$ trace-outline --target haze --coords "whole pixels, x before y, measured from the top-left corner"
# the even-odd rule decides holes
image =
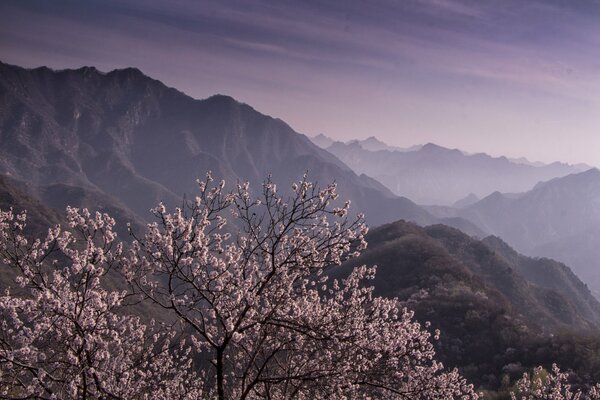
[[[228,94],[292,125],[295,130],[310,135],[324,133],[339,140],[358,139],[374,135],[392,145],[403,146],[430,142],[467,151],[514,157],[525,156],[531,160],[579,162],[600,166],[600,52],[600,3],[589,1],[470,1],[444,0],[304,2],[216,1],[18,1],[0,3],[0,61],[31,67],[72,68],[90,64],[104,70],[132,66],[199,99],[218,93]]]

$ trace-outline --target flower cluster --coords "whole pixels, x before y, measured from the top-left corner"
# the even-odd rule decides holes
[[[568,373],[562,372],[556,364],[552,364],[552,371],[547,372],[540,367],[535,368],[531,377],[528,373],[524,374],[522,379],[517,384],[518,394],[511,393],[512,400],[600,400],[600,384],[590,388],[586,393],[580,390],[572,391],[571,385],[568,382]]]
[[[65,231],[59,226],[49,229],[45,239],[31,242],[23,236],[25,213],[14,215],[12,211],[0,212],[0,255],[4,264],[17,270],[18,296],[7,290],[0,298],[0,398],[76,399],[89,398],[183,398],[188,394],[194,399],[201,395],[200,389],[195,389],[196,374],[192,373],[189,352],[173,341],[176,332],[142,324],[139,318],[128,314],[124,309],[127,293],[123,291],[109,291],[102,284],[117,259],[122,258],[122,244],[115,244],[114,220],[106,215],[92,215],[86,210],[68,208],[67,212],[70,231]]]

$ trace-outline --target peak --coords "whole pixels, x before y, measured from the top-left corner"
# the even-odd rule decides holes
[[[587,183],[591,181],[597,181],[600,177],[600,171],[596,168],[592,168],[583,172],[575,173],[561,177],[552,179],[552,180],[546,182],[542,182],[538,183],[534,189],[546,186],[550,184],[580,184]]]
[[[360,142],[367,143],[372,143],[381,144],[385,144],[385,143],[378,139],[374,136],[371,136],[362,141]]]
[[[505,197],[502,193],[498,191],[494,191],[494,192],[482,199],[480,202],[498,201],[499,200],[505,199]]]
[[[56,69],[45,66],[41,66],[33,68],[25,68],[0,62],[0,66],[4,68],[9,68],[37,72],[43,72],[41,73],[49,72],[61,74],[61,73],[72,74],[79,74],[87,76],[94,75],[104,75],[108,76],[113,75],[117,75],[121,76],[125,75],[145,77],[147,76],[140,70],[134,67],[130,67],[111,70],[110,72],[104,72],[91,65],[87,65],[76,68],[68,68]]]
[[[452,207],[457,208],[465,208],[473,204],[474,204],[480,200],[478,196],[471,192],[470,194],[469,194],[465,197],[455,202],[452,206]]]
[[[421,147],[421,151],[441,150],[446,150],[448,149],[433,143],[429,142],[427,143]]]
[[[109,72],[108,75],[128,76],[135,77],[146,77],[146,76],[140,69],[133,67],[127,67],[125,68],[115,69]],[[96,71],[101,73],[102,72],[98,71],[93,67],[90,68],[92,68]]]
[[[77,71],[88,72],[96,72],[98,71],[96,67],[92,66],[83,66],[79,68],[78,67]],[[43,66],[42,68],[44,68]]]
[[[220,94],[216,94],[211,96],[206,99],[208,101],[216,102],[229,103],[237,103],[237,102],[233,97],[226,95]]]
[[[221,94],[216,94],[209,97],[204,100],[206,103],[218,108],[222,107],[229,108],[238,106],[243,104],[239,102],[234,98],[230,96]]]
[[[46,66],[42,66],[30,68],[27,68],[7,63],[1,62],[0,60],[0,67],[4,70],[22,71],[37,72],[54,72],[54,70]]]
[[[358,140],[352,141],[357,143],[364,149],[370,151],[392,150],[393,148],[380,140],[374,136],[371,136],[363,140]]]
[[[118,70],[124,73],[140,75],[144,75],[142,71],[139,69],[135,67],[129,67]]]
[[[348,148],[359,149],[364,149],[361,145],[359,141],[355,140],[353,140],[345,143],[340,141],[336,141],[333,143],[337,144],[348,147]]]
[[[309,137],[309,138],[313,143],[322,148],[326,148],[332,145],[335,141],[331,138],[327,136],[322,133],[320,133],[313,137]]]
[[[424,145],[423,145],[419,151],[424,152],[438,152],[436,153],[445,152],[450,152],[463,154],[458,150],[455,149],[453,150],[430,142]]]
[[[85,77],[93,77],[99,75],[106,75],[106,74],[98,70],[96,67],[92,66],[84,66],[72,71],[78,75],[82,75]],[[67,73],[71,74],[71,72],[67,70]]]

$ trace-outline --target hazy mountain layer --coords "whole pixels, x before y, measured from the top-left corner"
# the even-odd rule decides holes
[[[420,145],[415,145],[408,148],[404,148],[395,146],[391,146],[373,136],[371,136],[363,140],[351,140],[344,143],[348,145],[357,144],[364,149],[370,151],[379,151],[383,150],[396,151],[416,151],[423,147]],[[308,138],[318,146],[325,149],[338,141],[321,133],[315,136]]]
[[[534,189],[519,195],[507,195],[497,192],[468,207],[451,212],[437,214],[459,216],[470,220],[485,231],[498,235],[522,252],[533,255],[551,257],[568,264],[582,280],[588,284],[596,294],[600,293],[600,171],[592,169],[585,172],[554,179],[537,185]]]
[[[508,192],[519,192],[529,190],[538,182],[582,171],[582,167],[559,163],[540,166],[528,165],[511,161],[504,157],[495,158],[485,154],[466,154],[456,149],[449,149],[430,143],[411,151],[395,151],[391,148],[385,148],[372,145],[364,145],[359,142],[336,142],[327,147],[328,151],[335,155],[357,173],[364,173],[377,179],[397,195],[405,196],[420,204],[451,205],[472,194],[481,198],[495,191]]]

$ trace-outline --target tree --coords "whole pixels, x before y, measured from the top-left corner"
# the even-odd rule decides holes
[[[328,271],[364,249],[367,229],[361,217],[348,219],[349,203],[336,207],[335,184],[319,190],[305,179],[293,185],[289,198],[278,194],[275,184],[268,179],[259,197],[254,199],[247,184],[239,185],[233,193],[224,191],[224,181],[215,186],[210,175],[199,183],[199,196],[169,214],[162,203],[154,211],[158,222],[149,225],[144,236],[127,244],[117,241],[111,217],[68,208],[69,230],[53,227],[45,239],[30,242],[21,235],[27,216],[0,213],[0,253],[6,265],[18,271],[19,293],[8,291],[0,298],[2,321],[0,337],[0,396],[14,398],[93,398],[244,399],[271,398],[325,399],[346,398],[477,399],[472,387],[456,370],[448,371],[436,360],[430,334],[397,299],[376,298],[367,282],[374,277],[376,267],[360,266],[342,281],[328,279]],[[145,301],[164,310],[163,319],[173,324],[143,324],[129,304]],[[128,290],[108,290],[106,280],[118,271],[127,283]]]
[[[541,366],[536,368],[530,378],[529,373],[524,373],[523,378],[517,382],[517,394],[511,393],[512,400],[600,400],[600,385],[593,386],[586,392],[582,392],[581,390],[573,391],[568,381],[568,373],[562,372],[556,364],[552,364],[552,371],[546,371]]]
[[[6,267],[17,269],[18,296],[8,290],[0,298],[0,398],[23,399],[30,398],[53,399],[120,399],[149,398],[154,399],[199,398],[201,392],[196,386],[196,374],[191,371],[191,360],[185,350],[172,343],[174,332],[162,327],[161,331],[141,323],[139,318],[127,314],[123,306],[128,293],[106,290],[103,285],[106,275],[122,254],[122,243],[115,244],[114,219],[98,213],[93,216],[86,210],[67,208],[68,220],[73,233],[63,230],[59,226],[49,229],[46,239],[31,242],[23,236],[27,214],[14,215],[12,211],[0,212],[0,255]]]
[[[441,364],[435,361],[430,335],[397,300],[374,297],[372,288],[364,284],[375,275],[375,267],[358,267],[343,281],[329,281],[326,270],[359,253],[366,245],[364,238],[367,230],[361,216],[352,221],[348,219],[349,202],[340,207],[332,206],[337,198],[335,184],[318,191],[306,178],[292,186],[290,198],[279,195],[273,181],[267,180],[258,199],[252,197],[248,184],[240,185],[232,192],[224,192],[224,182],[214,185],[209,174],[199,185],[200,192],[194,201],[168,214],[163,204],[153,210],[159,222],[150,226],[144,238],[134,242],[123,266],[123,271],[134,292],[164,309],[185,326],[198,357],[206,361],[201,364],[206,393],[218,399],[275,398],[327,399],[336,398],[478,398],[471,387],[456,371],[444,372]]]

